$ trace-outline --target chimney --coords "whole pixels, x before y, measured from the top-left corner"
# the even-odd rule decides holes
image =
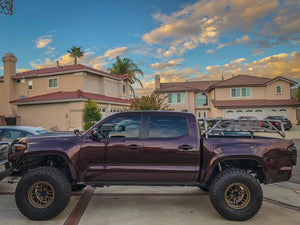
[[[56,62],[57,70],[59,67],[59,60],[57,60]]]
[[[155,76],[155,89],[159,89],[160,87],[160,77],[157,73]]]
[[[3,113],[7,116],[14,116],[14,114],[16,107],[8,102],[11,102],[9,101],[16,100],[16,95],[14,79],[13,81],[12,77],[16,75],[16,65],[17,59],[14,54],[10,53],[6,53],[4,57],[2,59],[4,66],[4,86],[3,91],[4,91],[3,95],[4,97],[3,102],[4,100],[4,104],[1,108],[3,107]]]

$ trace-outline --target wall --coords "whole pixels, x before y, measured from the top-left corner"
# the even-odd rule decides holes
[[[216,88],[215,91],[215,99],[218,100],[231,100],[256,99],[266,99],[266,87],[251,87],[251,97],[242,97],[238,98],[236,97],[232,98],[231,95],[231,88]],[[243,86],[239,87],[236,88],[242,88]]]
[[[118,80],[114,80],[106,77],[103,77],[103,83],[104,95],[112,97],[121,97],[121,86],[119,81]]]
[[[81,89],[85,92],[100,94],[104,95],[103,78],[104,77],[97,76],[89,73],[84,77],[83,82],[83,89]]]
[[[58,103],[50,104],[28,105],[18,106],[18,115],[21,116],[21,125],[26,126],[41,126],[46,129],[49,129],[55,127],[60,131],[67,131],[72,130],[76,128],[81,130],[83,123],[82,114],[84,106],[84,102],[72,102],[68,103]]]
[[[268,99],[290,99],[290,84],[287,82],[280,80],[277,81],[272,83],[268,85],[267,84],[266,90],[266,94]],[[281,87],[282,92],[281,94],[277,94],[276,92],[276,88],[279,84]]]
[[[55,76],[40,77],[34,78],[26,78],[24,83],[15,84],[16,90],[16,98],[19,100],[20,96],[24,96],[29,97],[38,95],[47,94],[60,91],[68,92],[69,91],[75,91],[79,89],[82,90],[83,88],[83,79],[84,73],[71,73],[71,74]],[[58,78],[58,87],[56,88],[49,88],[48,86],[48,82],[49,78]],[[30,91],[28,88],[28,81],[29,81],[32,80],[33,82],[33,87]]]

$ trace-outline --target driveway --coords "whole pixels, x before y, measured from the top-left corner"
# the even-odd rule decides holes
[[[206,224],[215,225],[231,225],[233,222],[226,220],[216,212],[210,202],[208,194],[201,191],[195,187],[146,187],[118,186],[99,188],[92,188],[90,186],[81,192],[72,194],[70,203],[66,209],[58,216],[50,221],[32,221],[24,217],[17,208],[14,201],[14,191],[17,181],[16,179],[11,182],[11,178],[7,178],[0,182],[0,225],[8,225],[6,224],[18,225],[41,224],[46,225],[51,224],[60,225],[73,225],[77,224],[84,225],[121,225],[119,224],[132,225],[192,225]],[[263,186],[265,197],[262,207],[258,214],[253,218],[242,223],[246,225],[250,224],[269,225],[279,225],[283,224],[296,225],[300,224],[300,194],[295,193],[295,189],[300,189],[300,185],[294,184],[294,187],[279,186],[273,185]]]

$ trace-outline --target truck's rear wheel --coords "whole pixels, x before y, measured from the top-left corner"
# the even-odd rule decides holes
[[[215,178],[210,187],[210,198],[211,202],[216,210],[224,217],[229,220],[238,221],[243,221],[251,218],[256,215],[260,208],[262,204],[263,198],[262,190],[257,180],[243,170],[239,169],[231,169],[225,171],[221,173]]]
[[[71,191],[71,187],[70,183],[68,179],[62,172],[55,168],[51,167],[41,167],[36,169],[31,170],[24,175],[18,184],[16,190],[15,194],[15,198],[16,204],[22,214],[30,219],[35,220],[48,220],[53,218],[63,211],[67,205],[70,199]]]

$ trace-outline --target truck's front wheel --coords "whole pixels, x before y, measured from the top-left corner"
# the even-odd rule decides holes
[[[262,204],[263,197],[262,190],[257,180],[243,170],[239,169],[231,169],[225,171],[221,173],[215,178],[210,187],[210,198],[211,202],[216,210],[224,217],[229,220],[240,221],[249,219],[255,215],[259,210]]]
[[[70,199],[71,191],[71,186],[69,181],[67,177],[59,170],[55,168],[51,167],[41,167],[30,171],[25,174],[20,181],[17,186],[15,194],[15,198],[16,204],[20,211],[24,215],[30,219],[35,220],[48,220],[53,218],[63,211],[67,205]]]

